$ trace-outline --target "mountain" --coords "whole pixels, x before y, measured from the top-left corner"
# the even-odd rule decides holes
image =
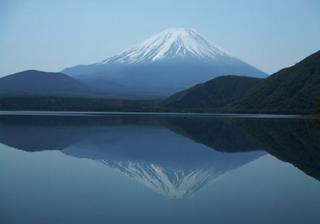
[[[54,96],[71,95],[85,95],[93,92],[89,87],[77,80],[66,75],[62,73],[45,72],[41,71],[31,70],[21,72],[17,73],[0,78],[0,92],[1,96],[14,96],[39,95],[46,96],[50,95]]]
[[[163,101],[164,107],[174,108],[175,110],[210,111],[245,113],[264,113],[287,114],[297,114],[316,113],[316,106],[320,101],[320,51],[315,53],[293,66],[279,71],[265,79],[261,79],[249,77],[231,76],[221,76],[183,91],[177,93],[169,97]]]
[[[226,75],[230,74],[243,76],[262,77],[267,77],[267,74],[257,69],[235,57],[198,33],[194,29],[178,28],[170,28],[153,36],[137,45],[130,48],[112,57],[97,63],[89,65],[82,65],[64,69],[62,72],[80,80],[87,84],[106,91],[111,91],[117,94],[128,95],[135,95],[138,97],[164,97],[214,78],[221,75]],[[97,86],[97,80],[104,80],[108,84]]]
[[[214,79],[201,84],[199,84],[191,88],[177,93],[171,96],[164,101],[164,106],[172,108],[187,109],[192,109],[196,108],[199,110],[203,109],[208,110],[209,108],[213,109],[217,109],[236,102],[236,101],[241,99],[246,93],[255,88],[265,80],[260,78],[245,77],[239,76],[230,75],[228,76],[221,76]]]
[[[240,101],[235,108],[235,112],[256,113],[313,113],[316,108],[316,104],[320,102],[320,50],[291,67],[283,69],[272,75],[265,80],[263,84],[249,94]]]

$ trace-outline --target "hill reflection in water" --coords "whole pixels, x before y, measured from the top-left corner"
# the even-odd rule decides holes
[[[308,174],[319,180],[319,170],[320,158],[319,154],[320,134],[315,128],[314,120],[294,119],[267,119],[245,118],[198,117],[123,115],[103,116],[0,116],[1,127],[0,142],[9,146],[26,151],[61,150],[65,154],[74,157],[92,159],[107,165],[136,180],[152,190],[171,198],[188,197],[236,169],[266,154],[266,151],[284,161],[291,163]]]

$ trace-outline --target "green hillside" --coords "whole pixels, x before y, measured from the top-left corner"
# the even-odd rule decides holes
[[[246,96],[234,107],[234,111],[248,113],[294,113],[299,114],[314,113],[318,102],[320,102],[320,50],[295,65],[291,67],[283,69],[267,78],[263,84]]]
[[[164,105],[169,108],[186,109],[194,109],[213,110],[233,104],[236,101],[241,99],[245,94],[259,85],[263,80],[263,79],[248,77],[244,77],[238,76],[231,75],[227,76],[221,76],[209,81],[195,86],[191,88],[181,92],[179,92],[171,96],[164,101]]]
[[[184,91],[177,93],[166,99],[163,103],[164,107],[170,108],[176,111],[211,112],[254,113],[296,114],[303,114],[320,113],[319,105],[320,101],[320,51],[315,53],[293,66],[279,71],[265,79],[260,79],[247,77],[231,76],[221,76],[202,84],[197,85]]]

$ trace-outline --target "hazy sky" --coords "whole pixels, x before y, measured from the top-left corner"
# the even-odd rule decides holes
[[[116,54],[169,27],[180,27],[193,28],[230,53],[263,71],[271,74],[281,69],[292,65],[320,49],[320,0],[226,0],[222,1],[206,0],[180,0],[117,0],[113,1],[99,0],[0,0],[0,77],[17,72],[29,69],[34,69],[46,71],[60,71],[65,68],[81,64],[89,64],[98,62]]]

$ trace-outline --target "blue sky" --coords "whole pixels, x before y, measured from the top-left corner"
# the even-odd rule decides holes
[[[148,0],[124,1],[92,0],[0,0],[0,77],[17,72],[29,69],[58,72],[67,67],[98,62],[116,54],[169,27],[180,27],[193,28],[232,54],[263,71],[271,74],[285,67],[291,66],[320,49],[320,0],[226,0],[222,1],[206,0],[189,1],[169,0],[156,1]]]

